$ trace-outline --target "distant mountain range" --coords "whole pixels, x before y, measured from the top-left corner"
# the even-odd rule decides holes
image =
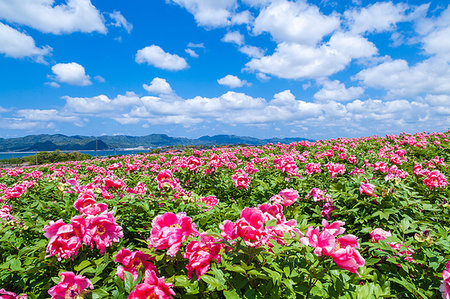
[[[163,134],[153,134],[145,136],[128,136],[124,135],[112,136],[102,136],[98,137],[92,136],[68,136],[60,134],[49,135],[47,134],[29,135],[24,137],[12,138],[0,138],[0,152],[15,151],[13,152],[34,151],[74,150],[99,150],[140,147],[149,148],[180,145],[184,146],[191,145],[203,145],[207,146],[218,145],[234,145],[238,144],[249,145],[263,145],[269,143],[287,143],[296,142],[309,139],[301,138],[281,138],[261,139],[250,137],[246,137],[231,135],[226,135],[204,136],[196,139],[192,139],[180,137],[173,137]]]

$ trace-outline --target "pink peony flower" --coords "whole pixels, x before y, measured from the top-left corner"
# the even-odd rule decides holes
[[[326,255],[330,255],[330,253],[334,250],[336,243],[335,237],[327,231],[323,230],[319,235],[319,228],[313,228],[311,225],[307,230],[304,237],[300,239],[304,245],[308,245],[315,248],[314,252],[317,256],[321,256],[322,254]]]
[[[181,212],[175,215],[174,213],[168,212],[164,214],[156,216],[153,220],[151,233],[149,239],[149,247],[152,247],[158,250],[163,250],[169,248],[167,254],[174,257],[178,252],[182,243],[188,239],[191,234],[195,236],[199,234],[195,227],[197,226],[192,223],[192,219],[186,216],[186,214]]]
[[[89,279],[80,275],[76,275],[72,272],[64,272],[59,274],[61,280],[59,283],[48,290],[48,293],[51,297],[51,299],[70,299],[85,298],[83,297],[91,291],[86,288],[94,289],[93,285]]]
[[[95,243],[96,247],[100,250],[100,254],[104,254],[107,247],[111,246],[113,242],[119,242],[119,239],[123,237],[122,228],[117,224],[112,212],[104,212],[96,216],[88,216],[86,219],[87,224],[85,242],[93,248]]]
[[[58,220],[57,222],[51,221],[43,230],[45,231],[44,236],[50,239],[46,251],[50,254],[45,257],[50,257],[56,255],[58,260],[65,259],[78,255],[78,249],[80,248],[85,237],[86,228],[85,219],[81,216],[77,216],[72,219],[70,224],[65,224],[62,219]]]
[[[376,189],[375,185],[368,183],[362,183],[359,188],[359,190],[360,194],[364,194],[370,196],[368,197],[377,196],[375,193],[374,195],[375,187]]]
[[[26,294],[22,294],[18,296],[16,293],[7,291],[4,289],[0,289],[0,299],[27,299],[27,295]]]
[[[176,182],[173,177],[171,171],[167,169],[161,170],[158,174],[156,179],[158,183],[158,189],[161,189],[165,187],[174,188],[176,184]]]
[[[148,298],[161,299],[170,299],[176,293],[170,288],[174,285],[166,283],[165,284],[164,277],[158,278],[155,272],[151,272],[145,279],[144,283],[138,284],[134,290],[129,294],[128,299],[141,299],[145,298],[150,299]]]
[[[442,274],[443,279],[442,283],[440,287],[440,290],[444,299],[450,299],[450,261],[448,261],[446,265],[446,270],[445,268]]]
[[[219,200],[214,196],[205,196],[207,197],[202,197],[201,196],[200,201],[204,203],[211,209],[219,203]]]
[[[390,231],[386,231],[380,228],[375,228],[370,234],[372,241],[376,243],[381,240],[385,240],[387,238],[392,236],[391,232]]]
[[[93,192],[91,191],[86,191],[80,195],[73,205],[75,209],[84,215],[96,215],[101,213],[107,210],[108,208],[107,204],[101,203],[96,203],[95,196]]]
[[[330,175],[330,178],[334,178],[338,175],[336,174],[344,174],[345,172],[345,165],[337,163],[328,163],[327,162],[326,167]]]
[[[284,206],[289,206],[293,204],[297,200],[299,196],[298,191],[297,191],[293,189],[285,189],[281,191],[280,190],[279,194],[274,196],[270,198],[270,201],[272,201],[275,203],[281,204]]]
[[[435,188],[444,188],[447,186],[448,182],[444,175],[437,170],[435,170],[430,172],[425,176],[427,176],[423,181],[425,185],[429,187],[430,189]]]
[[[331,235],[336,236],[344,233],[346,229],[342,227],[345,225],[345,222],[341,221],[336,221],[331,224],[329,224],[327,220],[323,219],[322,222],[323,229],[329,232]]]
[[[341,268],[350,271],[348,272],[359,274],[357,275],[361,277],[357,270],[359,267],[363,267],[365,263],[365,260],[355,248],[349,245],[348,246],[339,248],[331,254],[331,256],[335,263]]]
[[[188,265],[185,266],[188,271],[188,279],[191,279],[193,270],[195,270],[198,279],[209,270],[210,264],[213,259],[220,263],[220,259],[221,257],[219,253],[221,249],[222,245],[218,243],[216,239],[203,233],[199,237],[199,241],[192,241],[186,246],[186,251],[183,255],[183,257],[189,260]]]
[[[251,180],[247,173],[243,170],[241,169],[239,169],[234,172],[236,173],[232,175],[232,178],[234,182],[234,186],[237,188],[248,189],[249,186],[251,182]]]
[[[305,170],[306,174],[320,173],[321,171],[321,167],[320,169],[321,164],[319,163],[309,163],[305,165]]]
[[[118,276],[124,281],[124,271],[130,272],[133,277],[134,282],[138,277],[138,269],[143,268],[145,272],[145,276],[146,275],[150,274],[147,272],[152,271],[157,272],[157,270],[153,263],[152,263],[147,260],[151,259],[151,256],[143,253],[142,251],[135,251],[131,252],[130,250],[123,248],[116,255],[114,261],[122,264],[124,266],[118,266],[116,274]]]
[[[10,214],[11,208],[12,210],[11,206],[3,205],[0,209],[0,219],[7,221],[9,221],[13,219],[13,216]]]

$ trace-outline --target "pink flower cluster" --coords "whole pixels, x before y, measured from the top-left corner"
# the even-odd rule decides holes
[[[146,275],[143,283],[137,285],[135,289],[129,294],[128,299],[141,299],[145,298],[166,299],[171,299],[175,293],[172,289],[173,285],[166,283],[164,277],[158,278],[154,271],[150,271],[148,275]]]
[[[168,212],[166,213],[155,217],[152,222],[152,228],[150,236],[148,240],[149,242],[149,248],[153,248],[160,250],[168,249],[167,254],[171,256],[176,256],[183,242],[185,242],[191,235],[195,236],[200,235],[190,217],[187,217],[186,214],[181,212],[175,215],[174,213]]]
[[[146,277],[152,271],[157,272],[157,270],[153,263],[150,262],[151,256],[143,253],[142,251],[135,251],[131,252],[129,249],[122,248],[116,255],[114,261],[123,264],[117,267],[116,275],[124,281],[124,271],[131,273],[133,277],[133,282],[137,279],[139,274],[138,271],[141,267],[144,271]]]
[[[251,182],[251,179],[245,171],[241,169],[237,169],[233,175],[232,176],[233,181],[236,188],[248,189],[249,186]]]
[[[25,294],[17,295],[16,293],[7,291],[4,289],[0,289],[0,299],[27,299],[27,295]]]
[[[321,217],[325,217],[330,220],[330,214],[335,208],[333,204],[333,199],[332,201],[331,196],[324,191],[318,188],[312,188],[306,197],[308,197],[306,198],[312,197],[315,202],[319,201],[323,201],[324,203],[322,207],[321,216]]]
[[[194,270],[195,270],[198,279],[209,270],[211,261],[216,260],[219,264],[221,259],[220,252],[222,246],[217,239],[204,233],[201,233],[198,241],[192,241],[186,246],[186,251],[183,255],[183,257],[189,260],[188,264],[186,265],[188,279],[190,279]]]
[[[13,219],[13,217],[10,213],[12,208],[10,207],[12,206],[4,205],[0,207],[0,219],[2,220],[9,221]]]
[[[283,207],[279,204],[264,204],[259,206],[256,208],[249,208],[247,207],[243,209],[240,216],[241,218],[234,223],[229,220],[225,220],[224,223],[219,226],[222,231],[221,236],[228,241],[233,241],[240,237],[247,246],[257,248],[266,244],[270,244],[269,240],[272,239],[277,241],[283,243],[282,239],[285,233],[289,233],[291,236],[300,235],[300,231],[293,226],[297,225],[295,220],[286,221],[286,219],[283,213]],[[265,226],[265,223],[271,220],[276,220],[276,224],[273,226]]]
[[[391,242],[393,243],[388,243],[392,250],[393,249],[396,253],[396,255],[403,256],[405,256],[405,260],[409,262],[414,262],[414,258],[413,260],[412,255],[414,253],[413,249],[410,248],[410,246],[406,246],[402,243]],[[377,243],[381,240],[385,240],[387,238],[392,236],[392,233],[389,231],[384,231],[384,230],[380,228],[376,228],[370,233],[372,241],[373,242]]]
[[[44,236],[50,239],[47,247],[48,257],[56,255],[58,260],[65,259],[76,256],[80,247],[83,243],[93,248],[95,244],[103,255],[107,247],[111,246],[113,242],[118,242],[123,236],[122,228],[117,224],[112,212],[107,212],[107,204],[96,203],[93,192],[85,192],[75,201],[74,207],[83,214],[72,218],[69,224],[65,224],[62,218],[55,222],[51,221],[43,230],[45,231]]]
[[[304,237],[300,241],[305,245],[310,246],[315,248],[314,253],[319,256],[323,255],[326,256],[330,256],[339,267],[353,273],[357,273],[359,277],[360,275],[356,270],[364,265],[365,261],[364,259],[360,254],[358,250],[360,247],[357,237],[353,235],[347,235],[336,238],[339,235],[345,233],[345,228],[343,228],[344,222],[340,221],[337,221],[330,224],[325,220],[322,221],[323,230],[320,232],[319,227],[313,228],[312,226],[308,227]]]
[[[48,293],[51,297],[51,299],[74,299],[83,298],[91,291],[87,288],[94,289],[92,282],[86,277],[80,275],[76,275],[72,272],[63,272],[58,275],[61,277],[61,281],[59,283],[48,290]]]
[[[272,196],[270,199],[271,202],[283,205],[284,206],[289,206],[296,202],[299,197],[299,192],[293,189],[285,189],[281,191],[280,190],[279,194]]]
[[[443,280],[441,286],[440,285],[440,290],[444,299],[450,299],[450,261],[448,261],[446,265],[446,269],[443,270],[442,275]]]
[[[327,162],[326,167],[330,175],[330,178],[334,178],[338,175],[336,174],[344,174],[345,172],[345,165],[337,163],[328,163]]]
[[[360,194],[364,194],[370,197],[376,197],[379,196],[375,194],[375,185],[368,183],[361,183],[359,190]]]

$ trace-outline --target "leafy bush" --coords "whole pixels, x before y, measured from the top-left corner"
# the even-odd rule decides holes
[[[168,152],[60,163],[0,170],[0,283],[3,293],[25,294],[30,298],[73,298],[77,296],[97,298],[165,298],[300,298],[433,298],[450,289],[450,266],[445,265],[450,258],[448,165],[450,132],[393,135],[311,142],[304,141],[287,144],[270,144],[260,147],[237,147],[206,150],[189,149],[181,153]]]

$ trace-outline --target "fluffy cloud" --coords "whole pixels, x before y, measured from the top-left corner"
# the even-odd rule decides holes
[[[123,27],[129,34],[133,28],[133,25],[127,21],[123,15],[118,11],[114,11],[114,12],[109,14],[110,18],[114,21],[111,25],[117,27]]]
[[[78,63],[72,62],[70,63],[60,63],[52,66],[52,71],[54,74],[54,80],[72,85],[83,86],[91,85],[92,83],[89,76],[85,74],[85,68]]]
[[[184,50],[186,51],[185,52],[192,57],[197,58],[200,56],[193,50],[189,48],[188,48]]]
[[[369,57],[377,53],[377,49],[373,44],[363,37],[344,34],[338,32],[331,37],[329,43],[321,45],[320,47],[315,47],[293,43],[280,43],[272,55],[259,58],[254,58],[246,64],[246,69],[250,71],[256,71],[286,79],[304,79],[326,77],[344,69],[350,62],[354,58]]]
[[[194,17],[197,23],[202,26],[212,27],[216,27],[228,25],[232,16],[232,12],[236,6],[236,0],[168,0],[168,2],[175,3],[189,11]]]
[[[344,16],[347,22],[347,25],[352,33],[359,34],[357,33],[392,31],[397,23],[406,20],[406,13],[408,6],[403,3],[394,4],[391,2],[378,2],[376,3],[360,9],[348,10],[344,12]]]
[[[135,60],[138,63],[147,63],[154,66],[158,68],[174,71],[180,70],[188,68],[188,65],[185,59],[175,54],[171,54],[166,52],[158,46],[152,45],[139,50],[138,49]]]
[[[424,16],[417,21],[416,28],[417,32],[422,36],[422,41],[424,50],[429,54],[438,56],[440,58],[450,61],[450,39],[447,37],[450,36],[450,5],[441,14],[440,16],[434,19],[428,19]]]
[[[96,31],[102,33],[107,32],[103,19],[99,12],[92,4],[89,0],[67,0],[67,4],[61,4],[55,5],[55,0],[20,0],[16,1],[4,0],[0,0],[0,18],[10,22],[22,24],[33,28],[45,33],[62,34],[76,32],[92,32]]]
[[[76,116],[65,116],[61,114],[58,110],[54,109],[49,109],[45,110],[41,109],[21,109],[23,110],[18,110],[16,114],[20,117],[28,121],[42,121],[49,122],[47,121],[65,122],[69,122],[79,124],[81,124],[80,118]]]
[[[254,22],[253,33],[257,35],[267,31],[277,42],[297,43],[313,45],[322,40],[324,36],[331,33],[339,28],[340,22],[338,16],[333,15],[329,16],[322,15],[317,6],[309,5],[304,1],[297,2],[283,1],[274,2],[267,7],[261,10],[260,14],[256,18]]]
[[[242,80],[237,77],[233,75],[228,75],[216,81],[221,85],[224,85],[230,87],[230,88],[234,88],[241,87],[248,84],[246,80]]]
[[[450,68],[447,61],[437,58],[430,58],[411,67],[407,61],[401,59],[385,62],[373,67],[365,69],[359,72],[354,78],[362,81],[363,84],[369,87],[384,89],[388,91],[387,95],[391,97],[413,97],[423,93],[434,94],[450,94]]]
[[[263,49],[253,46],[245,45],[241,47],[240,46],[239,51],[242,53],[252,58],[260,58],[264,56],[265,51]]]
[[[30,57],[41,62],[45,59],[43,57],[49,54],[53,49],[47,46],[40,48],[36,47],[35,42],[33,38],[6,25],[0,22],[0,53],[2,53],[9,57],[17,58]]]
[[[170,94],[174,93],[169,83],[164,79],[156,77],[151,81],[150,85],[144,84],[143,83],[143,88],[149,92],[157,94]]]
[[[315,94],[314,93],[314,98],[319,101],[348,101],[360,97],[364,93],[364,89],[361,87],[352,87],[346,88],[345,85],[337,80],[332,81],[326,80],[321,82],[323,87]]]
[[[242,45],[244,42],[244,37],[240,32],[236,31],[232,31],[225,34],[225,35],[222,39],[222,41],[230,43],[233,43],[237,45]]]

